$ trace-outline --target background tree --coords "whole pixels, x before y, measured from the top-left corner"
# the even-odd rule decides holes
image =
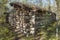
[[[0,0],[0,40],[13,40],[14,39],[13,35],[14,36],[13,32],[9,29],[9,24],[6,23],[6,18],[5,20],[6,16],[4,13],[6,10],[6,6],[7,0]]]
[[[56,1],[57,9],[57,16],[58,20],[57,24],[58,22],[57,27],[57,31],[56,29],[57,33],[57,34],[56,33],[57,37],[59,37],[60,39],[60,36],[57,36],[60,35],[60,29],[59,31],[60,25],[60,0],[54,0]],[[58,40],[60,40],[59,38]]]

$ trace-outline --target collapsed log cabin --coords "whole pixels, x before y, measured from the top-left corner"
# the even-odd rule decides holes
[[[11,10],[15,12],[9,12],[8,15],[10,15],[6,18],[9,20],[7,20],[11,26],[11,27],[15,27],[14,31],[15,29],[15,31],[19,31],[19,32],[24,34],[28,36],[29,35],[37,34],[36,33],[36,31],[43,26],[48,25],[56,21],[56,14],[55,13],[48,10],[43,9],[32,5],[33,6],[24,4],[16,2],[14,3],[10,3],[11,6],[14,7],[14,10]]]

